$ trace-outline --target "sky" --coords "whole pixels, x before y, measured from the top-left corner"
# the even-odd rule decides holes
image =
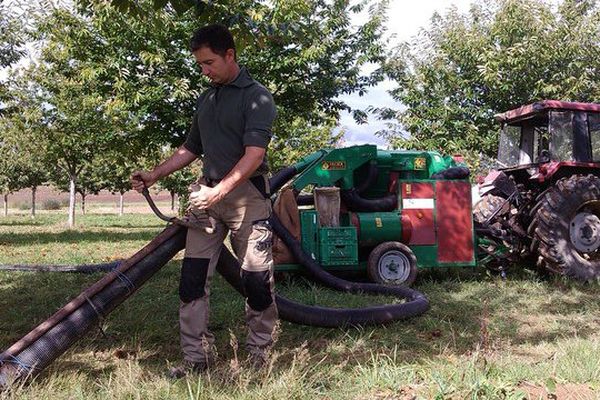
[[[461,12],[467,12],[473,0],[423,0],[417,1],[391,0],[388,12],[387,30],[389,35],[395,35],[391,40],[392,45],[408,40],[417,34],[421,28],[426,28],[434,12],[444,14],[450,7],[454,6]],[[344,113],[341,118],[340,125],[346,132],[344,139],[346,145],[350,145],[370,143],[385,147],[385,141],[373,134],[385,127],[384,123],[370,115],[368,124],[357,125],[350,114]],[[396,109],[402,107],[386,92],[396,86],[393,82],[385,81],[370,90],[366,95],[362,96],[355,94],[341,97],[350,107],[363,109],[370,105],[376,107],[392,107]],[[360,19],[354,22],[360,24]]]

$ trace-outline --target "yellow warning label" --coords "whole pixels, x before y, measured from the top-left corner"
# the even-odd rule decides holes
[[[383,226],[382,221],[380,217],[376,217],[375,220],[376,226],[377,228],[381,228]]]
[[[344,161],[323,161],[322,163],[322,167],[320,167],[324,170],[345,170],[346,168],[346,162]]]
[[[414,159],[414,163],[413,165],[415,170],[424,170],[426,167],[426,159],[424,158],[419,157]]]

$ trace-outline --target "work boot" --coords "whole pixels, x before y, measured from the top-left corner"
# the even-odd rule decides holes
[[[213,360],[206,360],[195,362],[184,360],[181,364],[169,368],[167,374],[169,378],[174,379],[178,379],[182,378],[191,374],[199,374],[210,369],[213,364]]]
[[[268,351],[261,349],[253,348],[248,350],[249,354],[248,355],[247,361],[251,368],[256,371],[260,371],[264,369],[268,366],[269,360],[269,356]]]

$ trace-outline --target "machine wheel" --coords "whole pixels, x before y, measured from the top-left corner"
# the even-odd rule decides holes
[[[575,175],[560,180],[538,201],[542,204],[536,205],[537,211],[531,224],[529,231],[533,236],[532,250],[536,250],[539,256],[538,264],[555,273],[567,276],[572,276],[582,280],[590,280],[600,278],[600,178],[593,175]]]
[[[368,275],[371,280],[376,283],[396,285],[410,286],[414,283],[417,273],[417,261],[416,257],[409,247],[399,242],[385,242],[380,244],[371,251],[368,258]]]

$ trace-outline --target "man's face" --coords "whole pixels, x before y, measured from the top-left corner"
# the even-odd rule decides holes
[[[235,72],[235,64],[234,49],[228,49],[224,56],[214,53],[208,46],[204,46],[192,53],[202,70],[202,74],[206,76],[215,84],[224,84],[228,83],[236,77],[231,75]]]

